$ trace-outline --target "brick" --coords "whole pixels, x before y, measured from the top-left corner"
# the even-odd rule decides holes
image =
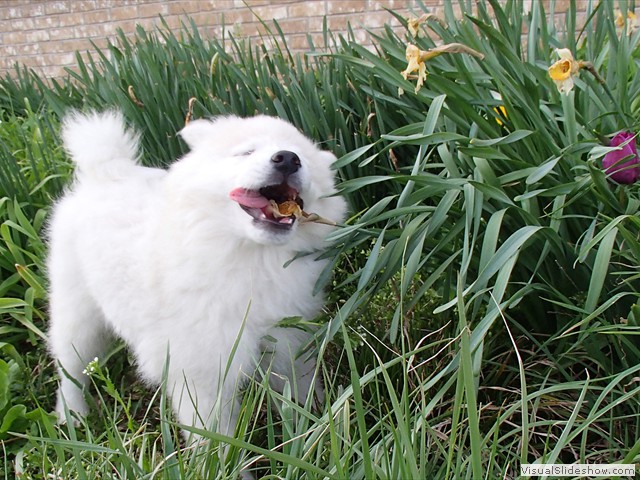
[[[34,30],[26,32],[26,36],[27,42],[31,43],[46,42],[50,39],[49,34],[47,30]]]
[[[50,29],[54,27],[59,27],[59,15],[44,15],[42,16],[38,16],[33,18],[34,28],[39,29]]]
[[[17,30],[11,33],[11,41],[12,45],[18,45],[23,44],[27,42],[26,37],[26,31],[24,30]]]
[[[324,38],[322,34],[320,33],[311,33],[309,34],[311,37],[316,50],[323,50],[327,47],[324,42]],[[305,46],[305,51],[309,50],[309,46]]]
[[[44,3],[29,3],[25,12],[26,16],[32,17],[37,16],[44,15],[45,13],[45,7]]]
[[[93,24],[89,25],[81,25],[77,26],[74,30],[74,37],[79,39],[88,38],[99,37],[104,35],[107,24]]]
[[[265,5],[267,6],[258,6],[253,9],[253,13],[263,20],[280,19],[287,18],[287,7],[281,6]]]
[[[182,13],[182,11],[211,11],[221,9],[235,8],[234,5],[233,0],[172,0],[162,3],[169,3],[171,10],[177,13]],[[179,12],[174,11],[179,8]]]
[[[137,8],[135,15],[132,15],[132,7],[126,6],[119,6],[110,9],[111,20],[115,22],[125,21],[129,20],[133,18],[137,18]]]
[[[245,5],[239,8],[234,5],[234,0],[210,0],[207,2],[195,2],[200,7],[200,11],[210,11],[231,10],[235,10],[246,9]],[[186,3],[190,3],[188,0]]]
[[[18,8],[3,8],[2,11],[2,18],[4,19],[19,18],[23,17],[22,9]]]
[[[327,15],[327,22],[328,28],[332,31],[346,31],[347,26],[350,21],[353,25],[356,18],[355,16],[339,15]]]
[[[15,46],[17,47],[16,55],[19,56],[25,55],[29,56],[30,55],[39,53],[39,44],[35,43],[31,43],[27,44],[23,44]]]
[[[288,13],[289,17],[303,17],[322,16],[326,14],[326,2],[322,0],[310,0],[312,1],[307,1],[293,4],[288,6]]]
[[[364,15],[360,16],[359,20],[361,24],[369,28],[376,28],[382,27],[387,24],[394,26],[400,25],[396,18],[388,12],[383,10],[383,11],[374,12]]]
[[[118,7],[129,7],[134,6],[142,2],[137,2],[129,0],[94,0],[94,9],[108,9]]]
[[[174,31],[178,31],[181,27],[181,21],[187,20],[185,19],[187,18],[183,16],[173,15],[166,15],[168,16],[163,16],[163,20],[166,22],[169,27],[170,30]],[[160,22],[157,23],[160,25]]]
[[[153,31],[157,28],[155,27],[160,24],[159,18],[139,18],[136,22],[136,28],[138,24],[139,25],[143,27],[142,28],[149,32]]]
[[[324,16],[321,17],[312,17],[308,19],[309,25],[309,32],[323,32]]]
[[[244,23],[240,23],[234,24],[233,33],[236,37],[242,36],[246,36],[250,37],[258,35],[259,33],[264,31],[259,30],[260,26],[259,22],[248,22]]]
[[[284,33],[290,35],[294,35],[303,32],[307,32],[309,27],[309,23],[307,19],[293,18],[289,18],[287,19],[279,20],[278,23]]]
[[[310,51],[310,47],[307,35],[293,35],[288,37],[288,45],[291,51],[298,52],[306,52]],[[316,48],[323,48],[324,41],[321,35],[317,36],[311,35],[313,41]]]
[[[77,25],[84,23],[83,16],[76,13],[61,14],[57,15],[59,27],[68,27],[71,31]]]
[[[196,25],[201,26],[199,25],[205,26],[216,25],[220,23],[220,17],[218,13],[213,12],[203,12],[188,16],[195,21]]]
[[[11,28],[15,31],[23,31],[33,29],[35,28],[35,24],[34,19],[26,17],[18,18],[10,20]]]
[[[223,23],[223,19],[225,23],[233,23],[242,22],[240,23],[255,21],[256,19],[253,13],[248,9],[244,9],[240,10],[231,10],[219,13],[217,18],[219,19],[217,23]]]
[[[417,6],[415,1],[391,0],[368,0],[368,6],[369,10],[382,10],[386,9],[397,10],[407,10],[411,7]],[[430,2],[424,2],[428,5],[435,5],[442,4],[442,0],[437,0]]]
[[[40,51],[47,54],[56,53],[65,53],[69,47],[62,42],[54,42],[51,41],[47,42],[42,42],[40,46]]]
[[[121,29],[125,34],[134,32],[136,28],[138,21],[134,19],[132,20],[127,20],[119,21],[113,24],[114,29],[110,29],[110,32],[112,32],[112,35],[115,35],[118,29]]]
[[[166,15],[170,12],[167,4],[162,2],[155,2],[144,5],[139,5],[138,10],[140,19],[141,18],[157,17],[161,15]]]
[[[63,43],[63,41],[68,39],[73,38],[73,31],[68,28],[49,28],[49,39],[54,42],[59,43]]]
[[[6,59],[8,57],[15,56],[17,53],[17,49],[15,45],[8,45],[2,44],[2,47],[0,47],[0,60]]]
[[[41,66],[46,68],[47,70],[52,69],[58,69],[62,70],[62,67],[74,63],[75,58],[71,55],[65,54],[46,54],[41,56],[40,57],[41,61],[39,63]]]
[[[231,8],[245,8],[247,5],[252,8],[259,6],[268,5],[270,4],[270,2],[266,0],[233,0],[233,7]]]
[[[49,15],[61,13],[66,13],[70,11],[70,5],[68,1],[47,1],[44,6],[45,8],[45,15]]]
[[[327,0],[327,12],[330,14],[361,12],[366,9],[366,0]]]
[[[58,65],[67,66],[76,64],[76,60],[75,55],[74,53],[65,53],[56,56],[57,62]]]
[[[178,1],[167,1],[168,11],[168,15],[181,15],[185,14],[194,13],[204,10],[215,10],[216,8],[209,2]]]
[[[95,0],[74,0],[72,3],[72,9],[71,11],[76,13],[79,12],[90,11],[96,9],[97,5]]]
[[[98,24],[111,21],[112,20],[111,13],[110,9],[99,9],[95,10],[86,12],[82,15],[83,19],[83,23],[88,24]]]

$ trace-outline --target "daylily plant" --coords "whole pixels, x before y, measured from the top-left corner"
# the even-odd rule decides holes
[[[615,135],[611,141],[609,146],[621,148],[607,153],[604,158],[602,164],[605,171],[613,181],[622,184],[630,184],[636,182],[640,177],[640,158],[636,146],[636,134],[626,131],[622,131]]]
[[[459,43],[452,43],[443,45],[427,50],[421,50],[416,46],[412,44],[407,44],[405,55],[408,63],[406,69],[401,72],[406,81],[409,77],[409,75],[416,71],[418,72],[415,93],[419,91],[427,77],[426,61],[445,53],[466,53],[481,59],[485,58],[483,54],[464,45]]]

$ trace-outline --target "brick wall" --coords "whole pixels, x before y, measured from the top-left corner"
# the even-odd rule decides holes
[[[416,0],[163,0],[0,0],[0,76],[10,72],[16,62],[31,67],[48,78],[64,76],[64,67],[75,65],[74,52],[92,50],[91,41],[101,47],[115,37],[116,29],[120,28],[126,33],[132,33],[138,23],[148,29],[157,24],[161,15],[172,28],[178,28],[186,14],[194,19],[203,36],[221,38],[226,32],[257,39],[263,30],[259,17],[271,24],[270,19],[276,19],[287,36],[290,48],[303,51],[307,45],[306,34],[311,34],[321,45],[323,18],[327,16],[328,26],[334,32],[344,32],[349,21],[359,39],[364,44],[369,42],[365,29],[380,29],[386,23],[398,26],[398,21],[384,9],[389,8],[406,15],[416,10]],[[445,0],[423,0],[423,3],[437,12]]]

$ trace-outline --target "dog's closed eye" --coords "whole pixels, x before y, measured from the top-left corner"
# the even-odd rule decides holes
[[[255,152],[255,149],[247,149],[234,153],[233,157],[234,156],[237,157],[242,157],[249,156]]]

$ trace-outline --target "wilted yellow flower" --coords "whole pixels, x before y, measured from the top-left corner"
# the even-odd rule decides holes
[[[627,12],[627,18],[625,19],[621,11],[616,9],[616,18],[615,23],[617,28],[621,29],[627,24],[628,33],[630,34],[638,28],[638,19],[635,13],[631,10]]]
[[[407,27],[409,31],[413,37],[417,37],[419,32],[419,28],[421,24],[431,19],[433,19],[440,23],[442,26],[446,28],[446,24],[436,15],[432,13],[425,13],[419,17],[411,18],[407,18]]]
[[[405,54],[408,63],[406,68],[402,73],[403,76],[407,81],[409,74],[418,71],[417,85],[415,91],[417,92],[422,86],[427,75],[426,66],[421,54],[424,53],[416,46],[408,43]]]
[[[422,16],[409,19],[407,19],[407,27],[412,36],[417,37],[419,30],[419,26],[428,19],[428,15],[432,14],[423,14]]]
[[[580,65],[574,58],[570,50],[565,48],[563,49],[555,49],[560,59],[548,68],[549,75],[556,85],[560,93],[568,94],[572,89],[574,85],[573,77],[579,73]]]
[[[416,71],[418,72],[415,92],[417,93],[423,84],[427,76],[426,66],[425,62],[430,59],[445,53],[465,53],[470,54],[478,58],[483,59],[484,55],[462,44],[456,43],[443,45],[427,50],[421,50],[416,46],[412,44],[407,44],[405,55],[408,63],[406,69],[401,72],[404,78],[408,79],[410,74]]]

